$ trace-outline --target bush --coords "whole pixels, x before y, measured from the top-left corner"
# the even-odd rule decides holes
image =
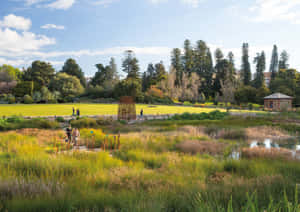
[[[34,102],[32,97],[28,95],[25,95],[23,99],[24,103],[27,104],[32,104]]]
[[[217,110],[209,113],[200,113],[198,114],[184,113],[180,115],[176,115],[171,118],[174,120],[220,120],[225,118],[228,114],[229,113],[221,112]]]
[[[16,99],[13,95],[9,95],[7,99],[9,104],[15,104],[16,103]]]
[[[45,119],[33,119],[27,120],[17,116],[13,116],[6,119],[0,119],[0,131],[7,131],[12,130],[29,128],[46,129],[57,129],[60,127],[58,122],[54,121],[50,121]]]
[[[97,128],[98,126],[98,125],[95,119],[89,118],[80,118],[77,120],[72,120],[71,122],[71,126],[77,128]]]
[[[62,117],[56,117],[56,121],[61,123],[65,122],[65,119]]]
[[[24,121],[25,120],[21,117],[17,116],[12,116],[6,119],[7,124],[8,123],[20,123]]]
[[[182,104],[185,106],[192,106],[194,105],[190,102],[188,101],[186,101]]]

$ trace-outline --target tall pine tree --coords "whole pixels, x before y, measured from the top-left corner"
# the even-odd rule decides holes
[[[284,50],[281,54],[280,56],[279,65],[279,70],[283,69],[287,69],[289,68],[289,64],[288,63],[289,57],[288,53]]]
[[[254,63],[256,64],[256,71],[255,78],[253,84],[256,89],[260,88],[264,86],[264,72],[266,67],[265,54],[263,50],[260,55],[258,52],[257,55],[254,59]]]
[[[181,57],[181,50],[178,48],[176,48],[172,50],[171,57],[171,62],[172,66],[176,71],[176,76],[175,85],[180,85],[182,84],[183,70],[182,62]]]
[[[123,61],[122,68],[123,66],[123,71],[127,73],[127,80],[128,78],[135,79],[140,79],[140,70],[139,66],[138,61],[134,55],[134,52],[130,50],[129,50],[125,52],[125,59]]]
[[[211,89],[212,89],[213,67],[213,63],[211,53],[205,42],[201,40],[198,40],[194,52],[194,70],[198,75],[201,81],[200,92],[203,92],[206,97],[208,97],[212,94]]]
[[[194,53],[192,48],[190,40],[185,40],[184,45],[184,54],[183,58],[184,72],[190,75],[193,71],[194,63],[193,57]]]
[[[248,43],[244,43],[242,47],[242,60],[241,73],[241,78],[244,85],[250,85],[251,79],[251,67],[249,61],[249,47]]]
[[[278,71],[279,60],[278,57],[278,50],[276,45],[273,46],[273,47],[271,60],[269,72],[271,73],[271,81],[273,81],[274,80],[276,75]]]

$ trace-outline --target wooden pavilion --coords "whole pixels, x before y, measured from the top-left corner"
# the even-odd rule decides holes
[[[275,93],[271,95],[264,98],[264,106],[265,110],[278,111],[287,111],[292,109],[292,103],[293,97],[291,97],[281,93]]]

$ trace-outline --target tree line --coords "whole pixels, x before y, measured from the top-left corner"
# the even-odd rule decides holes
[[[141,71],[138,60],[132,50],[125,51],[122,63],[122,71],[127,74],[125,78],[121,78],[114,58],[112,58],[107,65],[101,64],[96,64],[97,71],[93,77],[87,81],[81,68],[73,58],[67,60],[60,71],[56,72],[51,64],[43,61],[34,61],[31,66],[21,71],[9,65],[0,66],[0,100],[5,100],[10,102],[39,103],[71,102],[78,98],[93,99],[107,99],[111,101],[125,95],[133,96],[138,102],[151,103],[171,103],[175,101],[183,102],[188,101],[193,103],[210,101],[215,103],[222,102],[234,104],[263,103],[263,97],[274,92],[280,92],[295,97],[295,104],[300,103],[300,75],[296,70],[289,67],[289,56],[286,51],[282,51],[279,56],[277,45],[274,45],[269,68],[267,67],[266,56],[264,51],[258,53],[252,62],[248,54],[250,48],[248,42],[242,45],[241,67],[236,67],[235,63],[236,59],[232,51],[225,55],[219,47],[213,54],[205,41],[199,40],[193,45],[190,40],[185,40],[182,48],[174,48],[171,53],[171,65],[168,71],[162,61],[155,64],[150,63],[145,71]],[[270,82],[265,83],[265,75],[267,68],[270,75]],[[251,63],[255,64],[255,73],[252,77]]]

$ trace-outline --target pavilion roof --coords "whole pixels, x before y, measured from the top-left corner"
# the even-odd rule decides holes
[[[294,98],[281,93],[275,93],[271,95],[264,98],[265,99],[292,99]]]

